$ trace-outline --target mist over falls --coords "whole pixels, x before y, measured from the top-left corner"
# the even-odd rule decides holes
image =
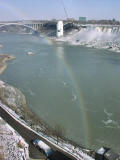
[[[75,31],[70,34],[64,38],[61,38],[61,40],[63,40],[67,41],[71,44],[76,45],[84,45],[88,47],[101,48],[106,48],[115,51],[120,52],[120,27],[118,26],[113,27],[113,26],[108,27],[104,26],[99,26],[101,27],[95,26],[88,26],[84,28],[80,28],[79,31]]]

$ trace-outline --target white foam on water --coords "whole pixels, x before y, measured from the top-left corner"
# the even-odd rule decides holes
[[[105,127],[110,128],[112,128],[117,129],[115,128],[119,129],[120,127],[120,126],[119,122],[116,121],[112,119],[113,113],[109,113],[106,109],[104,109],[104,113],[105,113],[107,117],[106,116],[107,120],[102,120],[102,123],[104,123]]]
[[[72,97],[72,101],[76,101],[77,99],[77,95],[73,93]]]
[[[56,39],[57,41],[61,41],[65,42],[63,41],[69,42],[69,44],[74,45],[84,45],[88,47],[101,48],[109,49],[116,52],[120,52],[120,31],[118,27],[117,28],[113,27],[114,28],[100,27],[90,27],[86,28],[81,28],[80,31],[76,32],[76,31],[72,33],[67,35],[67,36],[59,38],[60,39]]]
[[[106,121],[103,120],[103,123],[106,125],[114,123],[112,122],[114,121],[110,119]]]
[[[120,129],[120,126],[118,122],[114,120],[110,119],[105,120],[107,121],[103,120],[102,119],[102,123],[106,124],[105,125],[105,127],[109,128]]]
[[[65,87],[67,84],[67,82],[63,81],[62,82],[62,83]]]
[[[109,117],[113,115],[113,113],[109,113],[106,109],[104,109],[104,113]]]

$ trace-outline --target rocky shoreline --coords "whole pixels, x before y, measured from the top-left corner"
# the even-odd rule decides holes
[[[7,66],[6,62],[12,60],[16,58],[16,57],[11,55],[5,54],[0,54],[0,74],[2,74],[5,70],[7,67]]]

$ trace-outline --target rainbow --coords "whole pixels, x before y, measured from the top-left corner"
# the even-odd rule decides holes
[[[82,128],[83,126],[82,130],[83,128],[84,141],[85,147],[90,147],[90,127],[88,123],[89,122],[88,117],[86,110],[86,107],[84,101],[85,103],[84,98],[84,97],[80,88],[80,84],[78,87],[78,83],[72,70],[70,65],[67,62],[64,55],[64,48],[62,46],[58,46],[56,49],[57,55],[61,60],[62,61],[64,66],[65,66],[67,72],[72,83],[76,94],[78,98],[80,110],[81,115],[79,116],[81,116],[83,121],[82,124],[83,122]]]
[[[48,45],[53,45],[54,47],[55,41],[48,37],[44,34],[42,32],[41,36],[42,35],[45,41]]]
[[[13,6],[3,1],[1,2],[0,0],[0,7],[8,11],[14,16],[16,17],[14,18],[18,18],[16,19],[20,20],[27,19],[25,20],[29,19],[29,16],[24,13],[17,8],[16,8]]]

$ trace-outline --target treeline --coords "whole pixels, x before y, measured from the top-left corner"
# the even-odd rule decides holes
[[[95,24],[105,24],[116,25],[120,25],[120,21],[118,21],[114,19],[110,20],[88,20],[86,23],[90,24],[88,23]]]
[[[109,25],[120,25],[120,21],[116,20],[117,19],[113,19],[111,20],[89,20],[82,22],[84,21],[76,21],[76,23],[81,24],[96,24]]]

